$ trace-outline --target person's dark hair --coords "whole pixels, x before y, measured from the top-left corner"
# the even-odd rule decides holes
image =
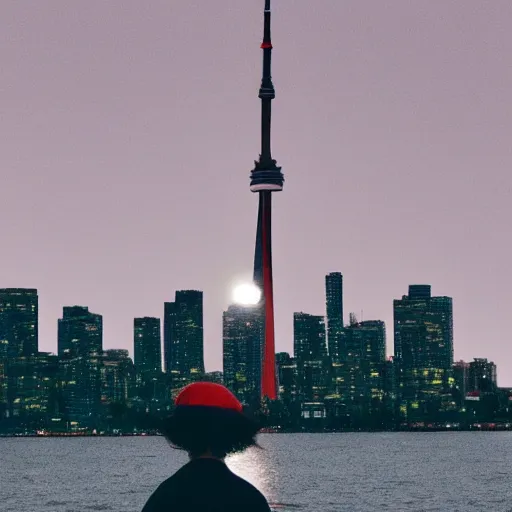
[[[222,458],[229,454],[242,451],[251,446],[258,446],[256,442],[256,435],[260,429],[259,425],[253,420],[244,414],[234,410],[203,406],[177,406],[173,414],[164,421],[161,429],[162,433],[173,447],[187,451],[191,457],[197,457],[209,452],[214,457]]]

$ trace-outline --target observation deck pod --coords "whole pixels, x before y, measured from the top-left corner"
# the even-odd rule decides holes
[[[277,192],[283,190],[284,178],[281,168],[276,166],[276,162],[274,159],[270,168],[264,169],[260,163],[261,162],[256,162],[256,167],[251,173],[250,189],[252,192],[269,191]]]

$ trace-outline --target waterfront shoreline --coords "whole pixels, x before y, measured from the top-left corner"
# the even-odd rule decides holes
[[[453,428],[447,427],[417,427],[383,430],[358,430],[354,429],[340,430],[290,430],[264,429],[259,434],[277,434],[281,435],[288,434],[336,434],[363,433],[370,434],[393,433],[404,433],[408,432],[413,433],[456,432],[512,432],[512,426],[494,426],[480,425],[482,426],[465,428],[457,427]],[[76,437],[99,438],[134,437],[163,437],[162,433],[154,432],[132,433],[100,433],[80,432],[74,433],[47,432],[43,433],[0,433],[0,438],[78,438]]]

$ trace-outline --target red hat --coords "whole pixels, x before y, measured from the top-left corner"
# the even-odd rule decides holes
[[[187,386],[180,392],[175,401],[176,406],[201,406],[214,407],[233,410],[241,412],[243,408],[241,403],[237,399],[226,387],[215,383],[207,382],[197,382]]]

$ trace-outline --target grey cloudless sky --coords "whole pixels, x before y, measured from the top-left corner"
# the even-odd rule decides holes
[[[205,353],[207,370],[222,368],[222,317],[233,283],[251,275],[258,198],[249,192],[249,173],[259,152],[259,99],[263,0],[111,1],[26,0],[1,2],[0,11],[0,178],[0,287],[38,287],[40,295],[40,350],[56,351],[57,320],[64,305],[83,304],[104,315],[104,347],[132,349],[134,316],[163,316],[163,301],[172,300],[176,289],[204,289]],[[406,293],[409,283],[431,283],[434,294],[454,297],[455,358],[487,357],[498,363],[499,385],[512,385],[512,352],[510,336],[511,289],[512,149],[512,65],[512,3],[508,0],[409,1],[273,0],[274,79],[278,95],[274,103],[273,151],[286,176],[285,191],[274,196],[274,265],[277,350],[293,350],[293,311],[325,313],[324,275],[333,270],[345,275],[345,311],[387,322],[389,355],[393,350],[392,301]]]

